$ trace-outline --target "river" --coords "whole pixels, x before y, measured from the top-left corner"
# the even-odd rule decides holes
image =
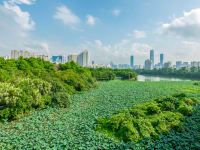
[[[164,77],[156,76],[152,76],[138,75],[138,81],[144,82],[149,81],[158,81],[156,82],[163,81],[189,81],[191,80],[177,78],[171,77]]]

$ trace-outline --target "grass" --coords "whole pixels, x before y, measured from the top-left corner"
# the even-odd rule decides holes
[[[5,123],[0,125],[0,147],[3,149],[51,149],[92,149],[110,149],[119,148],[122,144],[108,137],[104,136],[104,134],[95,131],[96,123],[96,119],[100,117],[107,117],[124,109],[130,108],[135,105],[143,103],[153,99],[174,94],[187,89],[195,89],[199,92],[200,87],[193,85],[193,82],[140,82],[122,81],[114,80],[116,81],[104,82],[100,82],[98,88],[89,91],[74,95],[72,98],[72,105],[70,109],[62,109],[50,108],[32,113],[32,114],[21,119],[10,123]],[[200,94],[196,93],[191,93],[191,95],[198,98]]]

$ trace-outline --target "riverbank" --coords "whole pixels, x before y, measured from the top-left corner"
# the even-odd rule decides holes
[[[151,76],[157,76],[161,77],[176,78],[184,79],[195,80],[200,80],[200,73],[198,72],[178,72],[176,69],[176,72],[167,72],[164,70],[139,70],[135,71],[140,75]]]

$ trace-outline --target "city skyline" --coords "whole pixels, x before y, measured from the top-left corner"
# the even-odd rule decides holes
[[[67,54],[72,52],[79,53],[79,50],[86,49],[90,50],[91,56],[97,63],[107,64],[111,61],[118,63],[129,63],[130,54],[135,56],[135,64],[143,65],[145,58],[148,58],[150,49],[157,51],[155,54],[155,63],[159,62],[159,54],[164,52],[166,60],[171,60],[174,64],[177,60],[192,61],[196,61],[200,60],[200,46],[199,42],[200,38],[197,33],[200,32],[200,24],[198,20],[200,19],[200,1],[194,0],[188,1],[176,0],[164,2],[157,0],[151,1],[139,0],[110,0],[109,2],[105,0],[99,1],[95,0],[91,2],[87,0],[83,2],[76,0],[65,1],[61,0],[49,1],[45,0],[41,1],[37,0],[2,0],[0,3],[0,56],[9,55],[11,49],[20,49],[36,51],[39,53],[46,53],[50,55]],[[45,7],[45,12],[43,11]]]

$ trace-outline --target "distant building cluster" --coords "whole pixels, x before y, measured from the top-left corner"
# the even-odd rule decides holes
[[[51,61],[53,63],[57,63],[55,64],[70,62],[72,61],[79,64],[80,66],[87,67],[89,66],[89,52],[86,50],[85,50],[79,54],[69,54],[68,56],[60,55],[54,55],[50,57],[48,55],[40,54],[41,55],[37,54],[24,50],[12,50],[10,56],[4,56],[4,59],[19,59],[20,57],[27,58],[32,58],[30,57],[38,58],[42,59],[46,61]]]
[[[200,61],[185,62],[183,61],[176,61],[175,65],[172,64],[172,62],[168,61],[165,62],[165,56],[162,52],[159,56],[159,63],[156,64],[155,61],[155,54],[153,48],[149,53],[149,58],[144,61],[144,66],[136,65],[135,64],[135,59],[134,55],[131,55],[130,58],[130,64],[115,64],[112,62],[109,64],[95,64],[95,60],[91,61],[91,65],[89,62],[89,52],[86,50],[85,50],[78,54],[61,55],[54,55],[50,57],[48,55],[42,54],[39,55],[39,54],[32,53],[26,50],[12,50],[10,56],[5,56],[4,59],[19,59],[20,57],[27,58],[33,57],[36,58],[40,58],[46,61],[50,61],[53,63],[59,64],[61,63],[72,62],[72,61],[80,65],[80,66],[94,68],[104,68],[123,69],[136,69],[134,70],[141,69],[150,70],[154,69],[171,68],[181,69],[182,68],[200,67]]]
[[[144,65],[144,69],[147,70],[151,70],[155,68],[158,69],[166,67],[167,67],[171,64],[168,62],[164,63],[164,54],[160,54],[160,62],[157,64],[155,64],[155,57],[154,50],[150,50],[150,55],[149,59],[145,60]]]
[[[154,50],[150,50],[150,58],[146,60],[145,60],[144,64],[144,68],[142,69],[149,70],[156,69],[169,68],[173,68],[177,69],[186,68],[196,67],[200,67],[200,61],[185,62],[181,61],[176,61],[176,63],[174,66],[171,61],[164,62],[164,54],[160,54],[160,62],[158,64],[154,64],[155,60],[154,62]]]
[[[198,67],[200,67],[200,61],[192,61],[191,63],[187,62],[180,61],[176,61],[176,65],[174,66],[178,69],[185,68]]]
[[[43,59],[47,61],[49,60],[49,56],[47,55],[37,55],[28,51],[18,50],[12,50],[11,53],[11,57],[10,58],[13,59],[17,59],[21,57],[25,58],[36,57],[34,58],[39,58]],[[6,57],[6,59],[10,59],[8,58],[10,57]]]
[[[89,54],[87,50],[84,51],[79,54],[72,54],[68,55],[68,62],[71,62],[72,61],[79,64],[80,66],[87,67],[89,66]]]

